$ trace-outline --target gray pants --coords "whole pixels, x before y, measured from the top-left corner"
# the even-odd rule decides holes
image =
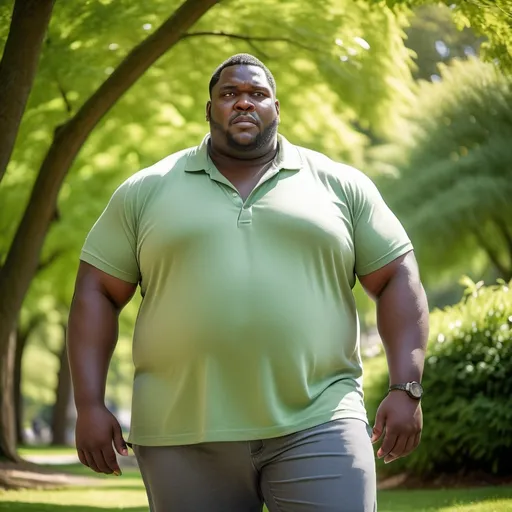
[[[183,446],[168,446],[156,447],[134,446],[148,496],[151,512],[261,512],[264,502],[270,512],[376,512],[376,481],[374,456],[367,425],[362,420],[343,418],[287,436],[250,442],[220,442]]]

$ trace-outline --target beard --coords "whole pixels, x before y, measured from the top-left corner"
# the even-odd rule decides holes
[[[210,116],[210,121],[211,129],[214,129],[223,134],[226,140],[228,146],[237,151],[246,152],[258,150],[270,144],[274,140],[277,133],[278,125],[278,118],[275,119],[259,133],[254,137],[252,141],[244,144],[237,142],[231,133],[223,128],[222,124],[216,121]]]

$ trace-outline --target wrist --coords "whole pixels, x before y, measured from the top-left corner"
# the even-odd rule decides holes
[[[75,406],[78,414],[99,408],[106,408],[104,401],[91,401],[87,400],[89,401],[83,401],[75,402]]]
[[[410,381],[390,385],[387,393],[394,392],[400,392],[408,395],[412,399],[417,400],[421,400],[424,392],[422,385],[417,381]]]

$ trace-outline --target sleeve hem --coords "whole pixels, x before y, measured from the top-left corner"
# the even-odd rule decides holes
[[[413,245],[409,242],[401,245],[375,261],[368,264],[359,269],[356,268],[356,274],[360,276],[364,276],[376,271],[395,260],[397,258],[413,250]]]
[[[96,256],[93,255],[84,250],[83,249],[80,255],[80,260],[81,260],[87,263],[112,276],[132,284],[137,284],[139,281],[139,275],[135,276],[132,274],[121,270],[109,264]]]

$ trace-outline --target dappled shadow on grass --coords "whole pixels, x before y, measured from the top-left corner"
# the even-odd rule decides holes
[[[40,503],[10,502],[2,502],[0,505],[0,511],[19,512],[101,512],[107,512],[110,510],[103,507],[67,505],[50,504]],[[148,512],[148,507],[124,507],[121,509],[116,508],[115,510],[123,510],[129,512]]]

